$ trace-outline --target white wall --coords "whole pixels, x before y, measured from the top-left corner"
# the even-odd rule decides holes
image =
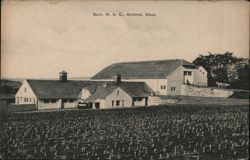
[[[134,98],[134,106],[145,106],[146,102],[146,98],[142,98],[138,99],[139,98]]]
[[[154,92],[158,92],[159,94],[163,95],[167,94],[167,82],[169,81],[166,79],[122,79],[122,81],[140,82],[145,82]],[[165,86],[166,88],[166,89],[161,89],[161,86]]]
[[[196,85],[203,86],[207,86],[207,74],[206,70],[202,67],[201,67],[198,69],[189,69],[185,68],[182,66],[179,67],[167,77],[168,81],[167,93],[170,95],[182,95],[182,85],[187,78],[191,84]],[[184,71],[190,71],[193,73],[191,74],[193,75],[184,77]],[[175,90],[173,91],[171,91],[171,87],[175,87]]]
[[[226,98],[230,96],[234,93],[232,90],[222,89],[213,88],[205,87],[200,87],[188,85],[182,85],[182,95],[192,96],[196,96],[211,97],[219,97]]]
[[[83,88],[81,92],[82,94],[81,95],[81,99],[87,99],[91,94],[88,89],[84,88]]]
[[[194,85],[203,86],[207,86],[208,81],[207,76],[207,72],[201,65],[199,68],[194,71],[194,83],[193,83]]]
[[[30,86],[26,80],[25,80],[17,92],[15,96],[15,104],[36,104],[37,100],[37,98],[35,94]]]
[[[181,85],[182,85],[184,81],[183,70],[184,72],[184,67],[181,66],[179,67],[167,77],[168,81],[167,86],[167,94],[172,95],[180,95],[181,93]],[[175,90],[171,90],[171,88],[175,88]]]
[[[61,99],[57,99],[55,103],[53,103],[50,99],[46,100],[48,101],[46,104],[44,100],[38,100],[38,109],[60,109],[62,108],[62,102],[63,104],[64,107],[63,108],[67,109],[68,108],[75,108],[77,103],[75,102],[77,101],[71,102],[68,101],[68,99],[65,103],[64,101],[63,103]]]
[[[64,104],[61,104],[65,107],[62,107],[66,109],[67,108],[76,108],[77,103],[76,100],[74,102],[70,102],[68,99],[66,102],[61,102]]]
[[[50,99],[49,102],[50,103],[44,103],[44,100],[38,100],[38,109],[60,109],[61,108],[61,104],[59,100],[56,101],[56,103],[51,103]]]
[[[132,99],[125,91],[120,88],[115,89],[110,95],[108,95],[105,99],[105,108],[125,107],[131,107],[132,105]],[[120,106],[116,106],[116,101],[119,100],[120,102]],[[112,99],[114,102],[114,106],[112,107]],[[122,106],[122,101],[124,101],[124,106]],[[117,93],[119,90],[119,96]]]
[[[99,103],[99,109],[107,108],[105,105],[105,99],[96,99],[98,100],[94,100],[96,101],[92,103],[92,109],[97,109],[95,106],[96,103]]]

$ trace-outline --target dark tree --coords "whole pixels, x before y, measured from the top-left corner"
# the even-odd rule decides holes
[[[208,55],[199,55],[193,62],[194,64],[202,66],[207,70],[208,74],[208,84],[211,86],[215,86],[216,82],[230,83],[231,84],[233,88],[248,89],[249,89],[249,59],[239,58],[233,56],[233,53],[227,52],[223,54],[213,54],[209,53]]]
[[[10,94],[14,93],[14,89],[10,86],[6,85],[2,86],[1,85],[1,89],[0,93],[3,94]]]

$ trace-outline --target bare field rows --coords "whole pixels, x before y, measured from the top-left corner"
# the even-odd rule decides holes
[[[25,159],[113,159],[196,159],[247,159],[249,154],[249,109],[247,105],[243,106],[180,106],[169,106],[127,109],[105,110],[72,110],[53,112],[38,112],[7,114],[3,115],[1,121],[1,159],[14,159],[18,158]]]

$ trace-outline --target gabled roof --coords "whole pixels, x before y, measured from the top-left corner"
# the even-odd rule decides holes
[[[101,85],[107,82],[97,81],[74,81],[60,82],[57,80],[27,80],[28,84],[29,84],[36,95],[38,99],[44,99],[63,98],[76,98],[81,89],[89,85]]]
[[[96,91],[97,87],[96,85],[89,85],[84,88],[85,89],[87,90],[92,94]]]
[[[153,91],[148,85],[143,82],[122,82],[118,85],[117,85],[114,83],[103,86],[98,86],[95,92],[90,97],[85,100],[88,102],[92,102],[98,99],[104,99],[109,95],[115,90],[118,88],[120,88],[126,92],[129,96],[134,97],[146,97],[150,95]]]
[[[76,99],[78,95],[81,90],[81,89],[86,88],[92,93],[94,93],[92,95],[96,94],[95,97],[100,98],[104,97],[113,90],[119,86],[121,87],[132,96],[139,96],[137,97],[148,95],[151,91],[152,93],[152,89],[147,86],[144,82],[122,82],[118,85],[117,85],[112,81],[74,81],[60,82],[57,80],[27,80],[28,83],[34,92],[38,99],[54,99],[63,98],[67,99],[72,98]],[[105,89],[104,86],[108,86]]]
[[[105,68],[90,79],[110,79],[116,75],[121,74],[123,79],[163,79],[165,78],[180,66],[188,67],[190,68],[191,67],[195,68],[195,65],[189,62],[182,59],[172,59],[168,60],[148,61],[132,62],[128,62],[116,63],[109,66]]]
[[[118,86],[112,85],[106,87],[100,86],[99,86],[95,89],[97,90],[84,101],[88,102],[92,102],[98,99],[104,99],[110,94],[117,88],[118,88]]]

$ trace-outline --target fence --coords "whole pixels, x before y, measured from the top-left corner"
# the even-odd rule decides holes
[[[196,96],[213,97],[219,97],[226,98],[231,96],[232,94],[233,96],[234,91],[232,90],[226,89],[222,89],[206,87],[197,86],[189,85],[182,85],[182,95],[192,96]]]
[[[2,102],[0,104],[0,112],[3,113],[18,112],[32,111],[37,110],[37,108],[35,104],[17,104],[19,105],[13,104],[9,104]]]

